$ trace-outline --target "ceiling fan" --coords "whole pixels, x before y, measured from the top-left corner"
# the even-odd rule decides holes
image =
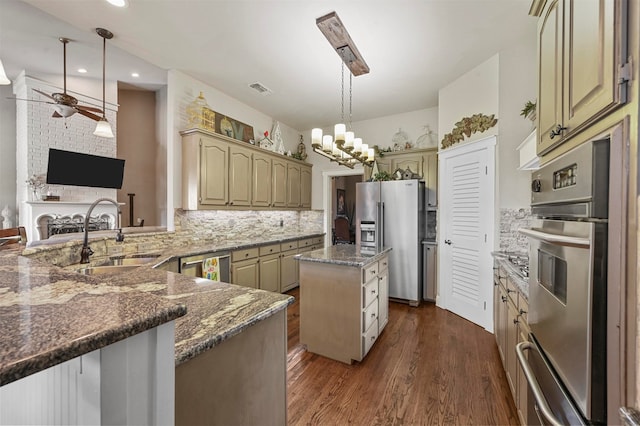
[[[63,45],[63,78],[64,80],[63,93],[52,93],[51,95],[34,88],[33,90],[41,95],[50,99],[54,102],[48,101],[41,101],[29,99],[22,99],[24,100],[48,103],[54,105],[54,111],[52,115],[53,118],[69,117],[76,113],[83,115],[96,121],[100,121],[102,117],[93,113],[103,113],[102,109],[78,104],[78,100],[66,92],[66,45],[70,41],[68,38],[60,37],[59,40]]]

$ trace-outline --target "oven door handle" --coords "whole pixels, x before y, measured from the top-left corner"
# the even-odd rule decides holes
[[[530,366],[529,365],[524,352],[526,350],[537,350],[531,342],[522,342],[516,345],[516,353],[520,364],[522,368],[527,381],[531,389],[539,409],[539,413],[543,415],[546,420],[553,426],[562,426],[563,424],[553,414],[548,404]]]
[[[518,232],[528,237],[554,244],[564,246],[590,248],[590,241],[588,238],[574,237],[570,236],[546,233],[532,229],[520,228]]]

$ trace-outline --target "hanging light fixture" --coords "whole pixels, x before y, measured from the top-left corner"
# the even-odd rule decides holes
[[[323,135],[322,129],[318,128],[312,129],[312,145],[313,151],[341,165],[352,168],[359,163],[369,166],[373,166],[374,158],[374,150],[363,144],[361,138],[356,138],[352,128],[352,76],[369,73],[369,69],[356,47],[343,24],[334,11],[322,17],[316,19],[316,23],[320,29],[342,59],[341,80],[341,123],[334,125],[334,135]],[[349,69],[349,112],[348,129],[344,122],[344,72],[345,64]]]
[[[105,96],[106,76],[105,78],[106,70],[106,40],[112,38],[113,34],[108,30],[101,28],[96,28],[96,33],[103,38],[103,102],[102,109],[103,115],[101,119],[97,122],[96,128],[93,134],[100,137],[110,138],[114,137],[111,127],[106,117],[106,103]]]
[[[0,61],[0,85],[7,85],[11,84],[11,82],[8,78],[6,74],[1,60]]]

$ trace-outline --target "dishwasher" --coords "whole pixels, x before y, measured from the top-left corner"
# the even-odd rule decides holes
[[[219,263],[219,281],[223,282],[230,283],[230,252],[209,252],[191,256],[181,257],[180,256],[178,264],[179,268],[179,273],[189,276],[196,277],[203,277],[203,262],[211,258],[217,258]]]

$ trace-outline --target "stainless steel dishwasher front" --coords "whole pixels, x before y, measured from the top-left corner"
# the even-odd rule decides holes
[[[203,262],[208,259],[213,258],[217,258],[219,263],[219,268],[220,274],[219,281],[223,282],[230,283],[230,252],[209,252],[196,255],[179,258],[179,272],[184,275],[196,277],[203,277]]]

